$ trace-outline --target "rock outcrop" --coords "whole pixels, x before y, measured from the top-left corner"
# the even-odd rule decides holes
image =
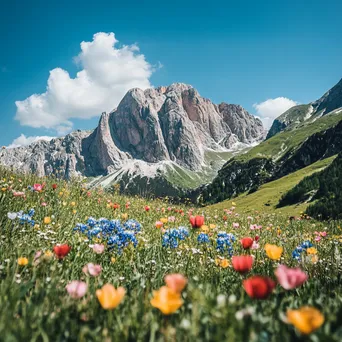
[[[144,90],[138,89],[132,89],[126,94],[116,109],[109,113],[103,113],[101,117],[97,128],[91,132],[77,131],[67,135],[63,138],[57,138],[50,141],[39,141],[25,147],[0,150],[0,163],[24,171],[33,171],[41,176],[55,174],[68,179],[78,175],[95,177],[95,176],[111,174],[133,160],[139,160],[150,163],[156,163],[166,161],[171,161],[189,170],[197,171],[201,169],[205,163],[205,154],[207,150],[222,151],[233,149],[238,144],[254,144],[264,139],[264,131],[261,121],[250,114],[240,106],[224,103],[216,105],[209,100],[200,96],[196,89],[189,85],[178,83],[168,86]]]

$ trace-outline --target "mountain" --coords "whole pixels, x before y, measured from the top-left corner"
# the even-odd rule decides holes
[[[274,134],[268,134],[268,138],[257,146],[231,159],[219,170],[217,175],[212,182],[191,192],[190,197],[195,201],[200,201],[204,203],[216,203],[239,195],[243,193],[253,193],[263,184],[273,181],[302,169],[316,162],[340,153],[342,149],[342,94],[341,89],[342,81],[327,92],[323,97],[309,105],[299,106],[294,107],[281,115],[273,124]]]
[[[301,105],[295,106],[291,108],[275,119],[267,135],[267,139],[282,131],[289,129],[293,129],[305,123],[312,122],[323,116],[328,114],[334,111],[342,110],[342,78],[335,86],[328,91],[318,100],[306,105]]]
[[[236,152],[262,141],[266,133],[260,120],[251,115],[242,106],[225,103],[217,105],[202,97],[192,86],[180,83],[176,83],[169,86],[143,90],[137,88],[128,91],[118,106],[111,113],[103,113],[95,131],[77,131],[69,134],[62,138],[57,138],[50,141],[38,141],[28,146],[1,150],[0,155],[0,163],[27,172],[33,171],[41,176],[53,174],[67,179],[77,176],[89,177],[90,184],[109,186],[120,182],[122,190],[133,192],[138,188],[140,193],[159,188],[158,196],[170,193],[178,195],[181,188],[197,186],[212,179],[219,167]],[[161,186],[153,186],[151,180],[157,182]]]

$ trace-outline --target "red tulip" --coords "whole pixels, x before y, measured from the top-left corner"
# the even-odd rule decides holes
[[[204,226],[204,216],[200,216],[198,215],[196,216],[190,216],[190,222],[193,228],[200,228],[203,224]]]
[[[258,242],[260,237],[258,236],[259,235],[255,236],[254,240],[257,242]]]
[[[248,255],[243,255],[241,256],[233,256],[232,259],[232,265],[235,271],[240,272],[238,273],[244,274],[250,271],[252,267],[254,260],[252,256]]]
[[[246,237],[240,240],[240,241],[242,245],[243,248],[246,249],[252,248],[251,247],[253,243],[253,239],[250,237]]]
[[[147,206],[146,204],[145,209],[146,212],[150,211],[150,206]]]
[[[272,292],[276,285],[276,284],[272,279],[268,277],[258,276],[253,276],[243,281],[243,286],[248,296],[254,299],[266,299]]]
[[[61,244],[63,245],[58,245],[53,248],[55,254],[58,259],[62,259],[70,252],[71,248],[68,244]]]
[[[55,190],[57,189],[57,184],[52,184],[52,189]]]

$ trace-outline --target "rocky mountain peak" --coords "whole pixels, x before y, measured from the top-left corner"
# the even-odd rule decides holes
[[[198,171],[206,164],[206,151],[223,151],[234,148],[238,143],[247,144],[256,143],[264,138],[264,130],[260,121],[240,106],[223,103],[217,105],[200,95],[197,90],[190,85],[182,83],[174,83],[166,87],[151,88],[144,91],[138,88],[134,88],[128,91],[119,104],[112,112],[102,114],[97,127],[93,132],[75,132],[63,138],[54,139],[49,142],[37,142],[25,147],[0,151],[0,163],[16,167],[25,171],[34,171],[42,175],[53,173],[61,169],[61,174],[68,178],[76,175],[97,176],[110,174],[135,160],[149,163],[172,162],[189,170]]]

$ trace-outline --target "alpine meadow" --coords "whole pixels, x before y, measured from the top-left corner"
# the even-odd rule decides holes
[[[199,341],[256,342],[342,342],[342,28],[340,24],[341,2],[314,0],[308,5],[298,1],[215,1],[205,4],[175,0],[168,3],[152,0],[147,3],[110,1],[13,1],[1,4],[0,25],[5,48],[0,60],[0,342],[195,342]]]

